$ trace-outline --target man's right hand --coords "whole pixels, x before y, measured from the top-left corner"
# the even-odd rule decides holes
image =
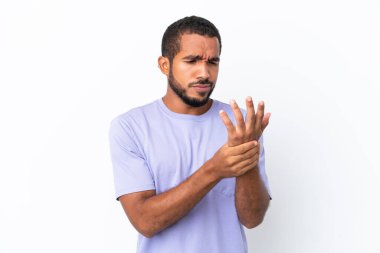
[[[231,147],[227,144],[223,145],[214,155],[208,162],[210,166],[207,166],[209,170],[216,179],[220,179],[232,177],[236,177],[240,176],[244,174],[251,169],[252,169],[258,164],[260,147],[258,142],[254,140],[235,146]]]

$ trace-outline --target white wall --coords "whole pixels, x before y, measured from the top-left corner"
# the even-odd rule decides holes
[[[220,75],[213,97],[225,101],[235,98],[241,103],[248,94],[256,100],[263,99],[272,113],[271,123],[266,132],[267,172],[270,180],[273,200],[264,222],[259,228],[247,231],[251,252],[291,253],[338,252],[380,252],[378,229],[380,222],[379,186],[380,176],[378,163],[379,129],[380,39],[380,3],[374,0],[340,1],[226,1],[187,1],[185,5],[177,1],[89,1],[8,0],[0,2],[0,202],[0,252],[135,252],[136,234],[126,218],[119,203],[114,200],[112,172],[108,148],[108,130],[110,119],[135,106],[144,104],[164,95],[167,81],[157,68],[162,33],[170,23],[184,16],[194,14],[206,17],[216,24],[222,34],[223,48]]]

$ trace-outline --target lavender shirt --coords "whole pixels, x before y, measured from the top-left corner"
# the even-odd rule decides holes
[[[167,108],[161,98],[151,103],[131,110],[113,119],[110,129],[110,146],[116,192],[116,198],[129,193],[148,190],[156,190],[157,195],[178,185],[202,166],[227,141],[227,132],[218,112],[222,109],[227,112],[232,121],[235,122],[233,114],[229,105],[218,101],[214,100],[210,109],[202,115],[191,115],[174,113]],[[187,215],[171,226],[160,232],[151,238],[147,238],[139,233],[137,253],[195,253],[199,252],[218,253],[238,253],[247,252],[247,244],[244,230],[238,219],[234,201],[235,183],[236,178],[227,178],[220,181]],[[264,151],[261,138],[261,154],[259,164],[260,174],[269,192],[267,177],[265,173]]]

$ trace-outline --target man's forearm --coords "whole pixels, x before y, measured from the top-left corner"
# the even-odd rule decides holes
[[[249,171],[245,174],[236,178],[235,203],[238,215],[240,221],[244,226],[248,228],[252,228],[260,224],[264,217],[269,204],[270,197],[264,184],[259,173],[259,169],[257,165],[255,168]]]
[[[173,188],[167,191],[149,198],[145,200],[141,206],[140,213],[141,211],[141,220],[143,221],[145,228],[145,236],[150,237],[162,230],[175,223],[183,217],[216,185],[219,180],[215,178],[213,174],[209,172],[209,164],[206,162],[201,168],[180,184]]]

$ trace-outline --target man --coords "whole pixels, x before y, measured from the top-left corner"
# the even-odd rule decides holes
[[[221,39],[217,28],[208,20],[194,16],[190,16],[177,21],[168,27],[162,39],[162,55],[158,60],[160,70],[167,76],[168,84],[166,95],[152,103],[133,109],[115,118],[112,122],[110,130],[110,144],[116,190],[116,195],[130,221],[139,233],[137,252],[148,253],[196,253],[200,252],[231,253],[247,252],[247,245],[243,227],[253,228],[262,222],[270,200],[264,166],[264,153],[261,135],[268,123],[270,114],[264,114],[264,103],[260,102],[256,114],[251,97],[246,100],[247,111],[245,118],[235,101],[231,101],[231,106],[209,98],[217,81],[221,48]]]

